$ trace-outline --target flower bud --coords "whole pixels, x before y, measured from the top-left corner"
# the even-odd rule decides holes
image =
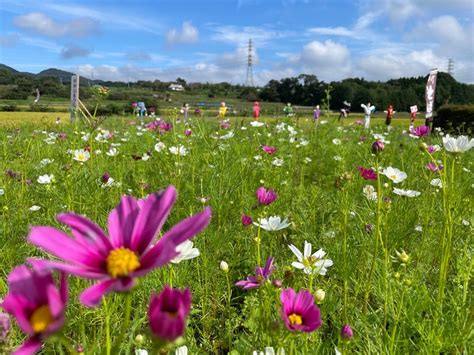
[[[137,345],[139,345],[143,344],[144,340],[145,340],[143,335],[139,334],[135,337],[135,341]]]
[[[282,286],[282,281],[278,279],[274,279],[272,282],[272,285],[276,288],[281,288]]]
[[[428,147],[428,146],[425,142],[421,142],[419,145],[419,149],[424,152],[427,151]]]
[[[229,269],[229,265],[224,261],[221,261],[220,264],[220,268],[223,272],[228,273]]]
[[[351,326],[347,324],[346,324],[342,326],[341,331],[341,338],[344,340],[349,341],[353,336],[353,332]]]
[[[384,149],[384,143],[382,141],[378,140],[376,140],[372,145],[372,152],[375,154],[377,154],[383,151]]]
[[[244,226],[248,226],[248,225],[252,224],[253,220],[252,220],[251,216],[244,214],[242,214],[241,219],[242,223]]]
[[[400,262],[404,264],[408,263],[410,258],[408,254],[402,249],[401,252],[396,251],[397,256]]]
[[[325,297],[325,291],[321,289],[317,289],[314,295],[316,303],[322,303],[324,301]]]

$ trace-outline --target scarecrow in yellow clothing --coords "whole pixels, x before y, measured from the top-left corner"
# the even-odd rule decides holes
[[[227,108],[225,102],[221,102],[218,113],[218,117],[221,119],[225,118],[225,115],[227,111]]]

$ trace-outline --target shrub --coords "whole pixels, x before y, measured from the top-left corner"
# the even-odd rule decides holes
[[[7,112],[12,112],[17,111],[17,105],[13,104],[6,104],[8,105],[4,105],[0,106],[0,111]]]
[[[455,131],[456,133],[471,134],[474,130],[474,105],[444,105],[437,110],[437,115],[434,119],[433,126],[435,127],[439,127],[446,131]]]

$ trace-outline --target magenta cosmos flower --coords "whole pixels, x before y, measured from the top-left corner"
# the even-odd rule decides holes
[[[376,140],[372,145],[372,152],[375,154],[377,154],[383,151],[385,147],[383,142],[380,140]]]
[[[242,214],[241,217],[241,221],[244,226],[247,226],[252,224],[253,220],[251,216],[244,214]]]
[[[258,288],[268,280],[272,273],[274,269],[273,263],[274,259],[273,257],[269,257],[266,262],[265,267],[263,268],[259,266],[255,268],[255,276],[251,276],[244,280],[239,281],[234,285],[241,287],[245,290],[249,289]]]
[[[314,299],[310,292],[302,290],[296,294],[293,289],[290,288],[282,290],[280,297],[282,303],[281,316],[288,330],[293,331],[311,332],[319,328],[322,323],[320,316],[320,310],[314,302]]]
[[[44,339],[55,333],[63,326],[64,322],[65,307],[68,299],[67,283],[65,274],[61,273],[59,289],[55,283],[50,268],[47,267],[46,263],[38,260],[31,260],[31,268],[25,265],[18,266],[8,276],[9,291],[0,307],[15,317],[20,328],[28,337],[24,344],[13,354],[34,354],[39,350]]]
[[[276,148],[271,146],[263,145],[262,148],[263,151],[269,154],[273,154],[275,153],[277,149]]]
[[[416,136],[419,137],[427,136],[430,132],[430,128],[428,126],[422,125],[423,126],[419,126],[414,129],[411,129],[411,133]]]
[[[148,312],[149,322],[153,335],[163,340],[173,341],[184,334],[187,318],[190,312],[191,302],[191,293],[188,288],[182,291],[165,286],[164,290],[159,294],[152,295]]]
[[[359,167],[357,168],[362,178],[363,178],[366,180],[375,180],[377,179],[377,175],[375,171],[372,169],[366,169],[361,166],[357,166]]]
[[[176,198],[176,190],[172,185],[163,191],[151,194],[145,200],[137,200],[130,196],[124,196],[119,204],[110,214],[108,220],[108,238],[101,228],[87,218],[71,213],[59,214],[57,220],[71,227],[73,239],[65,233],[52,227],[33,227],[28,238],[30,242],[64,261],[64,263],[51,261],[50,264],[62,271],[84,278],[98,280],[98,282],[84,291],[80,297],[81,302],[88,306],[96,306],[104,295],[113,291],[123,292],[133,287],[135,278],[145,275],[154,269],[165,265],[178,255],[176,247],[194,236],[206,227],[211,217],[211,211],[208,207],[202,212],[183,220],[168,231],[155,243],[155,239],[166,220]]]
[[[268,189],[268,191],[265,187],[261,187],[256,190],[256,196],[259,203],[263,205],[269,205],[274,202],[277,198],[277,195],[275,191],[271,189]]]

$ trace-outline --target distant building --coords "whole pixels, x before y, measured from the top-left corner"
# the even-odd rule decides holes
[[[180,84],[171,84],[169,87],[170,90],[175,91],[184,91],[184,87]]]

